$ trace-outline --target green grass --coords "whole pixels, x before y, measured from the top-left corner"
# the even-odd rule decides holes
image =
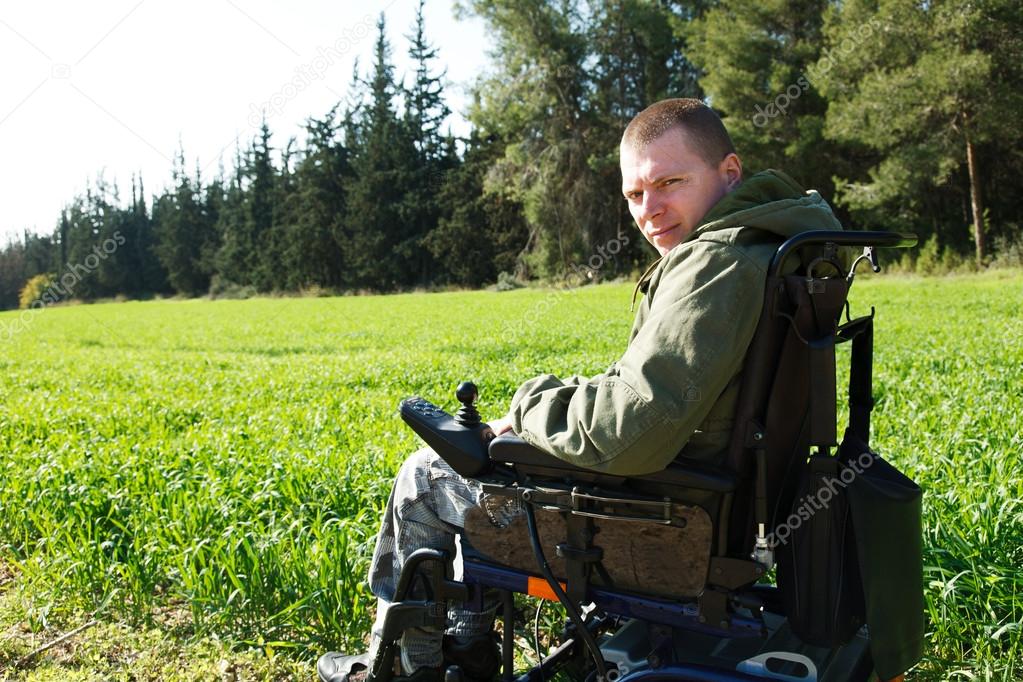
[[[417,440],[395,415],[398,399],[417,392],[452,407],[454,384],[472,378],[482,389],[480,408],[486,418],[501,414],[519,382],[538,373],[582,374],[602,372],[624,347],[631,322],[629,285],[612,285],[571,291],[530,290],[343,298],[128,303],[47,309],[21,323],[18,313],[0,314],[0,323],[16,333],[0,333],[0,626],[0,671],[42,642],[97,614],[102,624],[9,675],[15,679],[148,679],[142,671],[166,668],[160,679],[201,679],[223,660],[248,671],[243,677],[290,679],[324,648],[358,649],[368,628],[371,603],[363,574],[392,473]],[[1004,274],[944,279],[872,278],[854,286],[854,312],[872,303],[878,306],[875,447],[925,487],[925,552],[929,648],[916,679],[942,679],[960,669],[981,679],[1019,679],[1023,654],[1023,416],[1023,274]],[[124,661],[97,644],[116,630]]]

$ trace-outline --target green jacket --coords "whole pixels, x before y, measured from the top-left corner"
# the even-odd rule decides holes
[[[767,267],[776,248],[787,237],[811,229],[842,229],[829,207],[816,191],[805,191],[781,171],[768,171],[752,176],[718,202],[688,238],[652,265],[636,287],[645,290],[624,355],[602,375],[563,380],[546,374],[525,382],[514,395],[510,411],[514,432],[534,446],[579,466],[619,475],[633,475],[660,471],[679,455],[717,462],[728,446],[739,389],[743,361],[757,324],[763,303]]]

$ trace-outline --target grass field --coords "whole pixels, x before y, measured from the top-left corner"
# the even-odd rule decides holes
[[[628,339],[630,285],[609,285],[569,291],[531,290],[341,298],[167,301],[62,307],[27,316],[0,314],[0,440],[0,672],[9,679],[309,679],[315,654],[327,648],[358,648],[368,627],[370,599],[362,578],[392,472],[417,441],[395,415],[398,399],[417,392],[451,407],[455,383],[472,378],[480,386],[483,417],[499,416],[520,381],[539,373],[598,373],[614,360]],[[1023,273],[1005,272],[947,279],[881,278],[857,282],[853,310],[878,307],[875,446],[925,488],[925,568],[929,643],[926,660],[911,679],[1021,679],[1023,668]],[[95,618],[99,623],[34,658],[22,660],[33,648]]]

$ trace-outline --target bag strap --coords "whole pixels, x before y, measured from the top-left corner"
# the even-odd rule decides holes
[[[809,392],[809,445],[821,448],[837,446],[836,379],[835,336],[828,336],[808,342],[808,356],[810,381]]]
[[[846,301],[849,284],[844,280],[819,280],[808,276],[801,280],[797,300],[807,313],[801,334],[807,347],[807,355],[809,383],[809,444],[823,451],[838,445],[837,436],[837,395],[835,345],[838,341],[837,330],[840,312]],[[799,319],[797,314],[797,333]]]
[[[849,428],[864,444],[869,443],[870,427],[870,415],[875,403],[872,394],[873,322],[873,311],[870,315],[854,319],[839,328],[838,335],[842,340],[852,340],[849,381]]]

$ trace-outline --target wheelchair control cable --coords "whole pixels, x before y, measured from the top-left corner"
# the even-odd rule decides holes
[[[545,600],[539,598],[534,619],[533,631],[534,639],[534,650],[538,661],[537,668],[539,674],[540,682],[546,682],[543,669],[544,657],[541,652],[540,636],[539,631],[539,624],[541,612]]]
[[[592,634],[587,627],[575,605],[569,598],[554,575],[545,557],[539,537],[533,505],[528,499],[524,499],[527,524],[533,551],[545,579],[565,609],[579,636],[593,659],[596,669],[596,682],[606,682],[607,678],[606,666],[599,648]]]

